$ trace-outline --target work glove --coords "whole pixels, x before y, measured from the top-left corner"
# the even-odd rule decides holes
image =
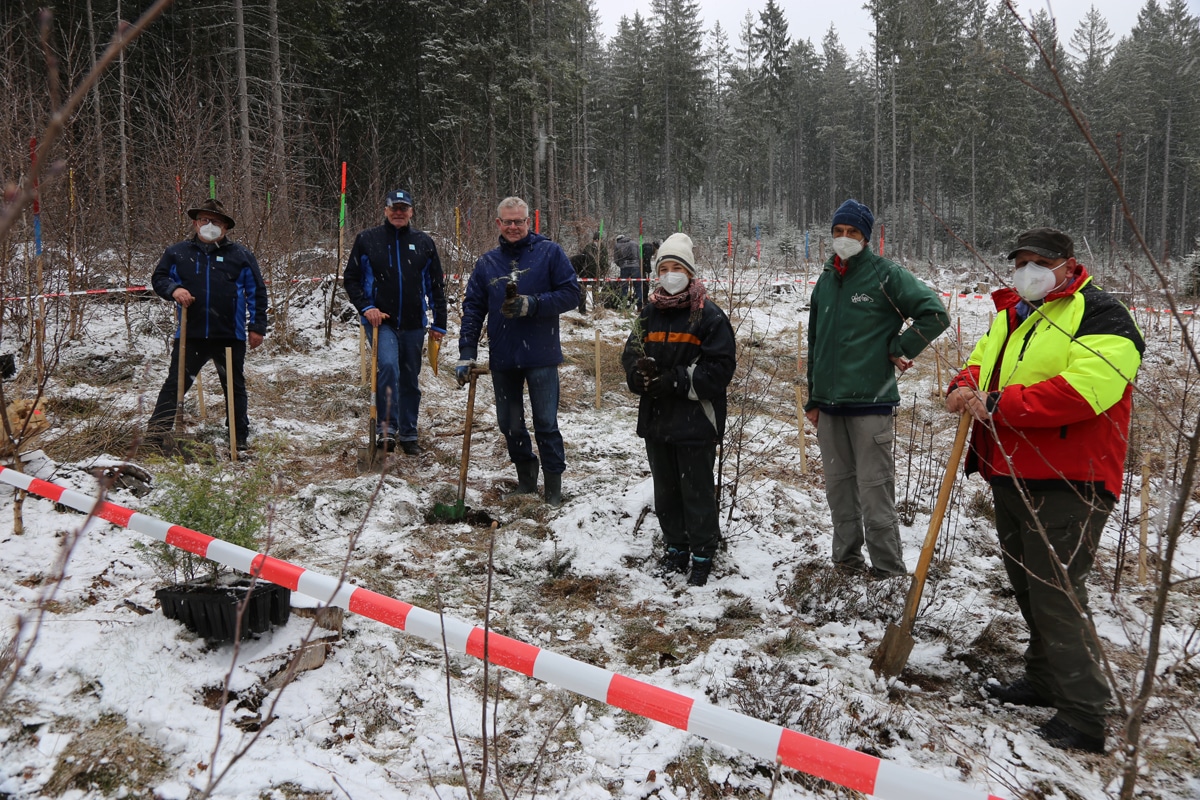
[[[506,298],[501,307],[502,314],[507,318],[514,318],[532,316],[536,311],[537,305],[537,301],[535,297],[524,295],[514,295]]]
[[[461,359],[456,363],[455,372],[455,376],[458,387],[461,388],[469,382],[469,374],[471,369],[475,367],[475,361],[470,359]]]
[[[658,375],[646,381],[646,385],[645,394],[650,397],[656,399],[675,393],[678,380],[676,375],[672,370],[671,371]]]

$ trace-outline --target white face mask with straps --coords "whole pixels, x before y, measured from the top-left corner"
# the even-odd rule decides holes
[[[659,284],[668,295],[675,295],[687,288],[691,277],[685,272],[665,272],[659,275]]]
[[[1013,278],[1013,285],[1020,296],[1028,302],[1035,302],[1041,300],[1057,287],[1058,283],[1053,270],[1032,262],[1028,262],[1016,268]]]
[[[832,247],[835,253],[844,261],[848,260],[858,254],[863,250],[864,246],[863,242],[850,237],[838,237],[833,240]]]
[[[213,243],[220,239],[222,235],[222,228],[210,221],[199,228],[198,235],[201,240],[207,243]]]

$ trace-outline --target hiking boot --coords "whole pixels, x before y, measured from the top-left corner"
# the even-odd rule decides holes
[[[518,486],[513,490],[503,495],[506,499],[522,495],[533,494],[537,493],[537,479],[539,462],[535,459],[530,461],[516,462],[514,465],[516,469],[518,478]]]
[[[691,562],[691,554],[687,551],[681,551],[675,548],[669,548],[660,558],[658,562],[656,571],[660,576],[664,576],[675,573],[682,574],[687,573]]]
[[[562,473],[557,473],[545,472],[543,475],[545,491],[545,500],[548,506],[552,508],[560,508],[563,503],[561,491]]]
[[[399,441],[399,443],[402,450],[406,455],[413,456],[418,455],[423,451],[416,440],[411,440]]]
[[[705,558],[694,556],[691,563],[691,572],[688,578],[688,584],[692,586],[703,586],[707,583],[713,564],[712,558]]]
[[[1002,704],[1037,707],[1054,707],[1053,702],[1043,696],[1033,684],[1025,677],[1008,684],[989,684],[984,687],[985,691],[989,697],[996,699]]]
[[[394,436],[387,434],[385,435],[380,435],[376,441],[376,449],[379,451],[390,453],[395,451],[397,442]]]
[[[1036,729],[1036,733],[1053,747],[1065,750],[1078,750],[1098,754],[1104,754],[1104,738],[1090,735],[1080,731],[1056,716]]]

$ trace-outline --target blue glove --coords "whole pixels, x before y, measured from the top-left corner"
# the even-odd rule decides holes
[[[455,376],[459,389],[469,382],[469,373],[471,369],[475,367],[475,361],[468,359],[463,359],[456,362],[455,372]]]
[[[529,316],[533,316],[536,312],[537,306],[537,302],[536,298],[524,294],[506,298],[501,307],[501,311],[504,316],[508,318],[513,318]]]

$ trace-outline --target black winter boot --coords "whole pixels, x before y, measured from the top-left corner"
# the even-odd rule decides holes
[[[537,479],[539,463],[536,459],[534,460],[515,463],[518,479],[518,487],[504,495],[505,499],[522,495],[533,494],[537,493]]]
[[[683,574],[687,573],[691,559],[690,551],[681,551],[675,548],[670,548],[660,557],[655,572],[660,578],[675,573]]]
[[[712,558],[705,558],[693,556],[692,561],[692,568],[688,580],[688,584],[694,586],[703,586],[707,583],[713,564]]]
[[[562,473],[543,472],[545,491],[545,502],[552,508],[560,508],[563,503],[561,491]]]

